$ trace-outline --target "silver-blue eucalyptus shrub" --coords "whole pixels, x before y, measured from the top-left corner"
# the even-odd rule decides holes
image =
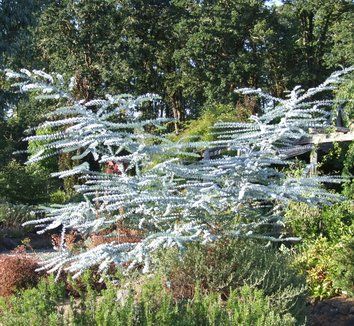
[[[312,205],[329,204],[340,199],[339,195],[326,191],[323,182],[341,182],[337,177],[310,177],[305,171],[302,177],[289,177],[278,168],[289,165],[288,152],[302,152],[307,149],[297,145],[301,137],[308,137],[310,128],[322,128],[330,125],[330,110],[334,100],[318,100],[318,94],[331,92],[341,80],[344,75],[354,69],[349,68],[334,73],[318,87],[305,90],[298,86],[293,89],[285,99],[275,98],[259,90],[239,89],[235,91],[245,94],[254,94],[263,98],[263,114],[251,117],[249,123],[218,122],[213,130],[218,140],[209,142],[195,142],[171,141],[163,128],[171,120],[156,113],[154,119],[145,119],[140,108],[148,103],[153,110],[155,102],[160,100],[157,95],[149,94],[136,97],[129,95],[108,95],[104,98],[87,101],[74,98],[75,79],[65,80],[61,75],[23,69],[19,72],[7,71],[7,78],[17,81],[15,85],[21,92],[35,92],[39,100],[58,100],[58,106],[37,129],[42,130],[41,134],[27,137],[27,141],[44,141],[44,145],[28,159],[28,164],[62,153],[70,153],[76,165],[70,170],[53,173],[55,177],[63,178],[77,174],[81,180],[74,189],[83,196],[84,201],[46,207],[44,218],[26,223],[40,225],[40,233],[62,226],[62,245],[56,256],[43,263],[43,268],[53,272],[65,269],[77,276],[92,265],[99,265],[99,271],[106,272],[111,264],[128,266],[128,270],[137,266],[144,266],[144,272],[150,269],[150,254],[160,248],[178,247],[182,252],[188,242],[208,243],[223,237],[244,238],[256,238],[275,241],[297,241],[270,232],[272,226],[283,226],[283,211],[287,204],[294,201]],[[116,231],[108,231],[120,220],[128,228],[141,230],[142,241],[131,243],[105,243],[90,249],[83,246],[80,252],[72,253],[64,244],[64,234],[70,230],[77,230],[85,239],[92,233],[106,230],[107,236],[117,236]],[[86,158],[90,155],[103,166],[109,161],[120,165],[120,174],[110,174],[91,170]],[[201,157],[201,151],[221,147],[221,154],[216,158]]]

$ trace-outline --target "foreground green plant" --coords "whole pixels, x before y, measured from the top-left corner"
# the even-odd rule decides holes
[[[350,236],[346,236],[342,238],[340,243],[336,247],[334,255],[334,264],[333,283],[336,288],[340,288],[344,293],[350,296],[354,297],[354,239],[352,235]]]
[[[297,254],[293,264],[301,271],[306,273],[308,287],[311,297],[318,299],[328,298],[336,295],[345,294],[350,296],[354,296],[354,280],[352,275],[354,275],[353,239],[354,233],[354,208],[352,200],[346,200],[341,203],[321,209],[317,207],[310,208],[306,205],[299,203],[295,203],[291,204],[285,216],[289,231],[292,235],[299,236],[303,239],[303,243],[295,248]]]
[[[266,241],[262,246],[258,243],[247,240],[238,240],[234,241],[220,241],[208,246],[194,245],[189,246],[181,261],[178,251],[172,250],[155,258],[160,262],[159,267],[162,275],[166,275],[167,282],[170,286],[175,298],[193,297],[195,287],[199,284],[206,291],[212,293],[218,293],[224,298],[228,298],[231,292],[245,286],[260,289],[270,300],[279,313],[286,313],[290,311],[299,321],[303,321],[306,314],[306,291],[305,278],[297,273],[290,263],[293,257],[290,253],[283,253],[274,247],[266,247]]]
[[[309,291],[311,297],[322,300],[336,295],[345,294],[350,296],[354,296],[354,263],[354,242],[351,236],[344,236],[335,244],[331,243],[326,238],[322,237],[313,241],[308,241],[298,248],[298,254],[293,264],[300,270],[306,272]]]
[[[218,292],[205,293],[197,286],[191,299],[176,301],[170,290],[164,286],[161,278],[155,277],[151,279],[145,279],[138,291],[130,291],[124,295],[117,287],[111,284],[99,294],[94,289],[89,289],[84,296],[76,300],[71,299],[69,304],[64,304],[64,285],[60,283],[54,283],[52,279],[41,282],[37,288],[26,290],[13,297],[6,303],[3,299],[0,304],[0,324],[5,326],[44,325],[162,325],[277,325],[295,325],[295,318],[289,313],[281,313],[275,309],[271,299],[265,296],[263,292],[246,285],[237,290],[231,291],[229,297],[224,301]]]
[[[63,301],[65,296],[65,287],[63,283],[55,283],[53,277],[49,277],[48,279],[43,279],[36,288],[29,289],[22,291],[18,294],[6,299],[0,297],[0,325],[8,326],[49,325],[58,325],[63,321],[62,317],[58,312],[58,304]]]

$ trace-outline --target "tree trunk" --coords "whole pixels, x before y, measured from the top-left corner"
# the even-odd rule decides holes
[[[171,102],[172,106],[173,117],[175,120],[174,124],[175,128],[175,132],[178,136],[179,132],[179,124],[182,119],[183,119],[182,111],[181,98],[182,92],[179,90],[178,90],[173,93]]]

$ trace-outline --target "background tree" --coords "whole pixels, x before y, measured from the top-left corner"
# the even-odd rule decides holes
[[[5,200],[15,203],[22,203],[31,204],[48,201],[50,195],[46,191],[51,192],[57,185],[47,181],[49,177],[49,171],[39,166],[35,168],[26,168],[22,163],[27,159],[26,155],[13,156],[13,152],[26,149],[26,143],[22,142],[24,131],[38,123],[43,113],[47,112],[48,107],[34,102],[30,95],[20,97],[10,90],[2,71],[0,71],[0,181],[2,190],[0,196],[0,201]],[[0,69],[10,66],[20,68],[24,66],[41,68],[45,66],[38,55],[32,32],[36,25],[40,14],[44,9],[49,1],[31,0],[27,1],[5,0],[0,2]],[[24,187],[30,190],[27,197],[18,187]]]
[[[161,94],[162,102],[153,113],[148,103],[140,108],[144,116],[153,118],[162,114],[182,120],[169,128],[177,132],[189,125],[189,120],[204,116],[211,112],[216,116],[219,111],[243,119],[261,108],[260,100],[250,100],[249,96],[233,93],[234,88],[239,86],[260,87],[278,96],[298,84],[308,86],[315,85],[339,65],[348,66],[353,64],[353,42],[352,33],[353,3],[348,0],[311,1],[293,0],[285,1],[279,6],[270,6],[268,1],[256,0],[209,0],[205,1],[185,0],[166,1],[162,0],[89,0],[85,1],[63,0],[23,1],[5,0],[0,4],[0,19],[2,23],[0,47],[0,66],[45,68],[48,72],[53,71],[76,78],[76,97],[86,100],[108,93],[130,93],[136,95],[149,92]],[[2,104],[0,110],[0,165],[5,166],[12,158],[12,151],[25,148],[20,139],[23,130],[36,124],[44,113],[54,108],[36,103],[30,97],[20,100],[9,90],[4,79],[0,78],[0,99]],[[70,160],[62,156],[58,165],[70,167]],[[349,82],[341,92],[350,95]],[[22,162],[26,156],[17,156]],[[7,112],[14,112],[9,118]]]
[[[350,23],[348,19],[353,16],[353,5],[352,1],[342,0],[331,0],[327,1],[313,0],[309,1],[297,0],[292,1],[284,1],[284,5],[279,8],[279,13],[285,17],[292,16],[286,19],[293,24],[296,32],[293,36],[295,41],[294,47],[297,54],[293,59],[293,64],[296,64],[298,71],[297,76],[292,76],[293,81],[300,83],[304,81],[306,86],[312,86],[318,83],[331,69],[335,69],[339,64],[347,66],[353,64],[351,51],[348,52],[348,44],[353,45],[353,40],[345,31],[341,31],[340,36],[337,34],[339,26],[347,25],[346,30],[350,30]]]

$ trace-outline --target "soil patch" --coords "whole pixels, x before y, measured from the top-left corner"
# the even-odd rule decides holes
[[[354,325],[354,298],[349,298],[342,296],[324,300],[320,301],[313,304],[311,308],[310,319],[310,325],[319,326],[350,326]]]

